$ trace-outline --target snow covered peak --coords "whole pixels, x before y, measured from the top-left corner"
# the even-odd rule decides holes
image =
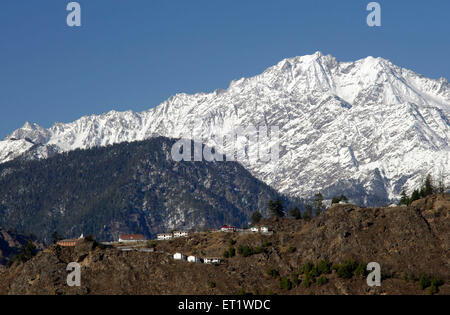
[[[450,88],[447,79],[434,80],[397,66],[385,59],[370,57],[352,62],[340,62],[332,56],[317,52],[311,55],[284,59],[257,76],[232,81],[228,89],[190,95],[181,93],[170,98],[155,108],[140,113],[112,111],[101,115],[86,116],[67,124],[56,124],[47,130],[29,123],[17,130],[0,144],[0,162],[5,162],[29,150],[35,150],[32,157],[46,157],[47,152],[61,152],[128,141],[143,140],[156,135],[179,137],[190,133],[200,119],[208,145],[216,144],[210,134],[217,125],[236,126],[280,126],[281,148],[279,164],[253,163],[244,164],[254,175],[286,194],[308,197],[320,190],[327,196],[344,193],[355,198],[365,194],[373,196],[371,200],[362,200],[370,203],[376,200],[380,202],[396,197],[404,189],[410,190],[416,187],[427,173],[432,173],[437,178],[442,175],[450,175],[449,145],[450,141]],[[12,144],[12,138],[30,140],[35,146]]]
[[[23,129],[32,129],[33,127],[29,121],[25,122],[25,123],[22,128]]]
[[[24,126],[16,130],[10,135],[5,138],[5,140],[12,139],[25,139],[30,142],[35,143],[41,143],[45,142],[48,138],[48,134],[47,130],[35,123],[31,124],[31,123],[27,121],[24,125]]]

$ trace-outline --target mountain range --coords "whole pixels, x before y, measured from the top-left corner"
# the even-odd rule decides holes
[[[352,62],[341,62],[332,56],[318,52],[310,55],[285,59],[256,76],[232,81],[228,89],[191,95],[177,94],[155,108],[142,112],[110,112],[100,115],[85,116],[71,123],[57,123],[47,129],[35,124],[27,123],[0,142],[0,164],[17,158],[34,159],[47,158],[57,153],[146,139],[159,136],[178,138],[191,134],[194,129],[198,130],[204,143],[225,153],[231,151],[231,145],[221,145],[213,134],[235,130],[237,126],[260,126],[268,128],[280,127],[279,159],[268,162],[258,161],[242,161],[243,166],[254,176],[284,194],[308,199],[320,190],[326,199],[343,193],[356,203],[370,205],[383,204],[398,198],[403,189],[409,192],[418,187],[427,173],[444,180],[450,176],[449,144],[450,132],[450,88],[446,78],[432,79],[395,65],[387,59],[370,57]]]

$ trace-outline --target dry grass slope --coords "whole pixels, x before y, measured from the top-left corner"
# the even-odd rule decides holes
[[[102,248],[86,240],[73,248],[49,247],[27,263],[0,270],[0,294],[236,294],[240,293],[269,294],[427,294],[427,290],[420,290],[418,280],[421,274],[437,277],[445,282],[439,288],[438,294],[450,294],[450,226],[449,222],[450,195],[435,195],[415,202],[409,207],[379,208],[362,208],[352,205],[337,205],[310,221],[289,219],[265,220],[265,224],[276,232],[272,235],[244,235],[236,233],[197,233],[186,238],[156,242],[156,253],[122,252],[114,248]],[[321,276],[312,274],[316,271],[301,273],[307,261],[315,264],[324,259],[336,264],[340,264],[350,259],[360,263],[375,261],[381,264],[383,277],[382,287],[369,289],[363,276],[353,276],[349,279],[341,278],[336,270]],[[236,255],[227,259],[219,266],[174,261],[171,256],[175,251],[200,256],[221,256],[231,246],[236,249]],[[65,283],[67,274],[65,270],[68,263],[77,260],[82,266],[82,287],[70,289]],[[264,252],[244,257],[239,254],[239,246],[261,247]]]

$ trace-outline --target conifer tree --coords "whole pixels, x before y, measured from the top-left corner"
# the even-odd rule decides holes
[[[316,216],[320,215],[323,210],[323,197],[321,193],[319,191],[319,193],[315,195],[315,198],[314,203]]]
[[[420,194],[419,190],[415,189],[412,194],[410,199],[410,203],[412,203],[412,202],[421,198],[421,194]]]
[[[274,201],[270,200],[269,203],[268,208],[269,206],[269,211],[272,217],[283,217],[284,215],[283,203],[281,199],[279,197],[278,199]]]
[[[262,218],[262,215],[257,211],[255,211],[252,216],[252,224],[258,224]]]
[[[409,203],[409,199],[404,189],[401,194],[401,198],[399,202],[399,205],[408,205]]]
[[[424,197],[431,195],[434,193],[434,189],[432,177],[429,173],[426,178],[423,189],[425,194]]]
[[[298,207],[294,207],[296,208],[290,210],[290,213],[291,217],[295,218],[296,220],[301,219],[301,213]]]
[[[309,205],[306,205],[305,211],[303,215],[303,218],[306,220],[310,220],[312,217],[312,213],[313,209],[311,205],[307,204]]]

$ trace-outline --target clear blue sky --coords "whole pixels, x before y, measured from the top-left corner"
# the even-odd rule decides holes
[[[66,24],[66,6],[70,0],[1,0],[0,8],[0,138],[29,121],[48,127],[55,122],[70,122],[84,115],[112,110],[132,110],[141,111],[155,106],[177,92],[193,93],[227,87],[231,80],[255,75],[284,58],[321,51],[344,61],[360,59],[369,55],[387,58],[395,63],[430,77],[450,77],[450,0],[417,1],[413,0],[378,1],[382,7],[382,28],[369,28],[366,24],[366,5],[371,1],[351,0],[340,1],[262,0],[80,0],[82,11],[82,28],[69,28]]]

